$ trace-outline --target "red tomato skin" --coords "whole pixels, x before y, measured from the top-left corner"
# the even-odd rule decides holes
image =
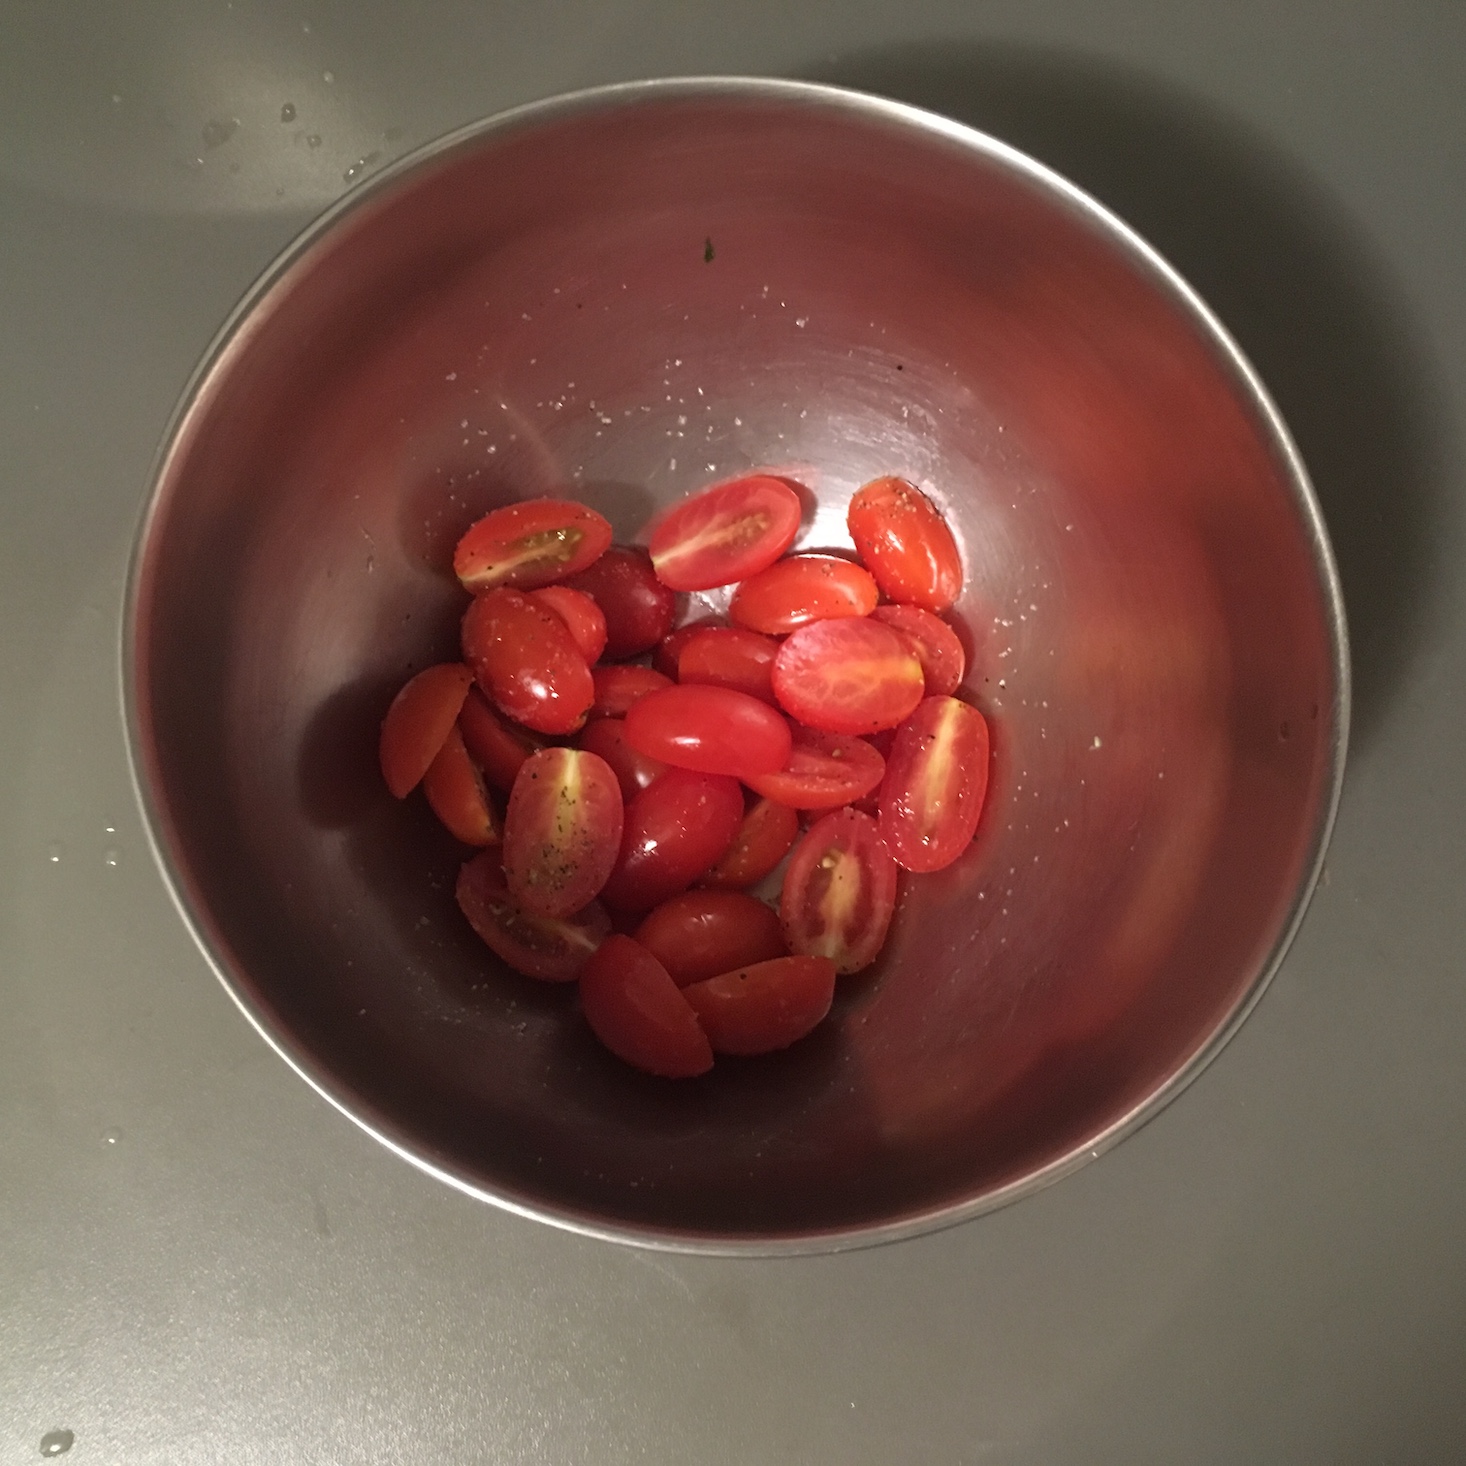
[[[683,995],[693,1009],[715,1053],[739,1056],[754,1056],[784,1049],[813,1030],[829,1012],[836,984],[836,967],[828,957],[784,956],[754,964],[684,987]]]
[[[399,690],[384,716],[379,743],[379,763],[390,792],[398,799],[403,798],[421,781],[449,735],[474,679],[471,670],[459,663],[445,663],[422,669]]]
[[[612,769],[598,755],[581,749],[556,747],[540,751],[524,763],[511,791],[503,831],[504,872],[509,890],[521,907],[537,915],[564,918],[585,906],[603,887],[619,854],[623,823],[623,804],[620,786]]]
[[[625,1062],[645,1072],[664,1078],[693,1078],[711,1069],[714,1054],[691,1006],[658,960],[629,937],[612,933],[588,961],[580,979],[580,1002],[589,1026],[604,1046]]]
[[[605,649],[607,638],[605,617],[597,603],[588,594],[563,585],[551,585],[529,592],[530,597],[560,616],[588,665],[594,666]]]
[[[670,687],[642,698],[626,713],[626,740],[639,751],[671,765],[700,772],[744,778],[781,769],[789,756],[791,737],[788,724],[776,710],[748,694],[721,687],[691,685]]]
[[[656,578],[647,552],[637,547],[612,546],[586,571],[566,581],[569,586],[590,595],[603,612],[606,621],[607,639],[603,654],[608,660],[621,660],[648,652],[669,633],[677,613],[676,595]]]
[[[718,615],[707,615],[693,620],[670,632],[659,644],[653,654],[653,667],[671,681],[678,681],[680,666],[680,650],[694,635],[703,630],[727,626],[726,618]]]
[[[733,778],[672,768],[629,802],[626,808],[621,849],[617,864],[601,895],[606,904],[626,912],[645,912],[686,889],[724,856],[742,821],[743,797],[739,783]]]
[[[454,553],[454,570],[464,587],[475,594],[502,585],[530,589],[564,579],[590,567],[611,543],[610,523],[586,505],[570,500],[544,498],[518,502],[496,509],[478,520],[460,539]]]
[[[602,906],[594,901],[568,919],[544,918],[522,910],[508,891],[498,850],[489,850],[462,866],[454,894],[461,909],[478,936],[510,967],[525,976],[548,982],[574,982],[595,950],[611,932],[611,920]]]
[[[543,746],[542,741],[527,730],[507,719],[494,708],[476,684],[470,688],[458,718],[458,728],[468,752],[491,786],[503,793],[508,793],[520,768],[526,759]]]
[[[916,605],[934,613],[948,609],[961,593],[963,578],[961,559],[954,538],[943,517],[925,495],[901,478],[887,477],[869,482],[852,497],[847,516],[848,527],[861,559],[887,597],[899,603]]]
[[[703,878],[703,886],[721,889],[743,889],[755,885],[771,874],[791,847],[799,832],[799,818],[795,809],[761,797],[746,812],[728,852]]]
[[[952,697],[926,698],[896,734],[881,791],[879,823],[882,840],[898,864],[917,873],[938,870],[953,862],[971,844],[985,800],[989,774],[990,744],[986,721],[978,710]]]
[[[774,666],[773,686],[780,707],[808,727],[828,732],[862,735],[897,726],[909,716],[923,696],[924,680],[919,660],[902,645],[892,630],[866,617],[818,622],[795,631],[782,645]]]
[[[842,975],[859,971],[874,961],[885,941],[897,893],[898,867],[883,845],[875,819],[847,807],[823,817],[810,828],[795,849],[784,878],[779,910],[786,940],[792,954],[829,957]]]
[[[634,933],[635,940],[657,957],[680,988],[741,967],[787,955],[778,914],[771,907],[741,892],[729,890],[693,890],[674,897],[651,910]]]
[[[624,802],[628,803],[639,793],[667,771],[668,765],[638,752],[625,740],[624,721],[618,718],[593,718],[579,735],[578,742],[580,747],[601,757],[614,773],[621,788]]]
[[[593,717],[623,717],[640,698],[673,685],[672,680],[651,668],[638,665],[614,664],[592,668],[592,675],[595,688],[595,699],[590,710]]]
[[[770,565],[782,555],[796,535],[803,511],[798,494],[783,480],[765,475],[753,475],[704,490],[669,509],[653,526],[649,544],[653,566],[662,583],[677,591],[699,591],[743,580]]]
[[[773,705],[772,669],[779,645],[774,638],[740,628],[726,627],[701,630],[683,642],[678,659],[678,680],[685,684],[703,684],[731,688]]]
[[[470,757],[459,730],[454,727],[422,780],[425,797],[441,823],[458,839],[467,845],[484,846],[498,844],[502,837],[500,821],[487,792],[482,775]]]
[[[729,605],[729,617],[736,626],[770,635],[784,635],[813,622],[840,617],[865,617],[879,602],[878,584],[862,566],[835,556],[805,553],[782,560],[742,582]]]
[[[857,737],[796,727],[790,756],[781,771],[747,779],[749,787],[768,800],[797,809],[813,811],[829,810],[863,798],[879,787],[885,775],[885,760],[870,744]]]
[[[871,619],[888,626],[917,658],[922,668],[926,696],[950,695],[956,692],[966,671],[966,656],[961,642],[953,628],[935,614],[913,605],[881,605],[871,613]]]
[[[560,617],[516,590],[500,588],[475,597],[464,617],[462,631],[463,654],[481,688],[504,715],[540,733],[563,734],[579,729],[595,697],[590,669]]]

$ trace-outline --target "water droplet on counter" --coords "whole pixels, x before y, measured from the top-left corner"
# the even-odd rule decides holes
[[[309,134],[306,139],[308,147],[313,149],[319,147],[322,141],[321,136],[317,134]]]
[[[109,1146],[115,1146],[122,1140],[124,1132],[118,1127],[113,1127],[105,1132],[103,1138],[105,1144]]]
[[[335,77],[333,71],[327,70],[322,73],[322,79],[325,84],[329,85],[334,83]]]
[[[223,145],[230,139],[239,126],[239,118],[230,118],[226,119],[211,119],[203,126],[202,135],[205,148],[211,150]]]
[[[65,853],[64,845],[59,841],[52,841],[47,848],[47,863],[54,865],[59,865]]]
[[[296,119],[296,109],[294,104],[287,102],[282,106],[280,114],[280,119],[282,123],[289,123]]]
[[[112,94],[111,100],[114,105],[121,105],[123,99],[120,94]]]
[[[48,1432],[41,1438],[39,1450],[42,1456],[50,1457],[63,1454],[70,1450],[75,1440],[74,1432],[62,1429]]]
[[[103,861],[106,866],[110,868],[117,868],[121,862],[121,852],[119,848],[115,847],[108,847],[103,853]]]

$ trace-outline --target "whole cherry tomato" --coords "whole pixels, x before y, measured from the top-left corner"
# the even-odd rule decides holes
[[[830,1011],[836,980],[836,964],[826,956],[782,956],[750,965],[685,987],[681,992],[695,1013],[715,1053],[752,1057],[785,1048],[810,1032]]]
[[[496,589],[475,597],[464,617],[462,631],[463,653],[481,688],[502,712],[537,732],[562,735],[580,727],[595,695],[591,672],[561,617],[513,589]]]
[[[779,645],[773,638],[740,628],[725,627],[699,630],[682,644],[678,659],[678,680],[685,684],[703,684],[731,688],[773,704],[772,669]]]
[[[628,912],[645,912],[688,887],[723,858],[739,828],[743,812],[743,795],[736,779],[672,768],[631,800],[626,808],[621,849],[616,866],[601,895],[607,904]]]
[[[986,721],[976,709],[950,696],[926,698],[896,733],[880,795],[880,834],[895,861],[910,871],[928,872],[940,869],[954,861],[971,842],[985,801],[989,766],[989,736]]]
[[[702,880],[707,887],[741,889],[755,885],[772,873],[792,845],[799,832],[799,819],[795,808],[761,797],[747,811],[728,851]]]
[[[458,716],[458,727],[468,751],[490,785],[505,794],[511,789],[519,769],[527,758],[544,745],[542,741],[519,725],[508,720],[493,707],[477,686],[472,686]]]
[[[601,757],[613,771],[621,788],[624,801],[628,802],[638,793],[667,771],[668,765],[638,752],[625,740],[624,719],[607,717],[591,719],[576,740],[580,747]]]
[[[718,615],[707,615],[695,619],[672,631],[658,644],[653,655],[653,667],[673,682],[678,680],[681,648],[701,630],[727,626],[726,618]]]
[[[586,964],[580,980],[580,1000],[587,1022],[600,1041],[622,1060],[650,1074],[668,1078],[694,1077],[713,1067],[713,1052],[692,1008],[657,958],[627,936],[612,934]]]
[[[591,596],[602,610],[606,621],[607,639],[603,655],[611,660],[622,660],[650,650],[670,632],[677,610],[676,595],[657,579],[646,551],[636,547],[612,546],[588,569],[567,582],[570,586]]]
[[[488,850],[461,867],[456,886],[457,902],[476,933],[509,967],[526,976],[552,982],[575,981],[589,959],[611,931],[611,920],[595,900],[568,918],[543,917],[523,910],[508,891],[498,850]]]
[[[797,492],[781,479],[757,474],[708,489],[672,507],[654,525],[650,538],[651,560],[662,583],[678,591],[703,590],[743,580],[775,562],[790,545],[798,529],[803,509]]]
[[[779,804],[805,810],[829,810],[860,799],[877,789],[885,775],[885,760],[867,741],[850,735],[821,732],[800,727],[795,730],[790,756],[780,771],[744,780],[755,792]]]
[[[585,906],[602,889],[619,855],[623,823],[623,797],[614,772],[601,757],[581,749],[557,747],[539,751],[523,764],[510,795],[503,833],[503,860],[507,886],[521,907],[542,916],[566,917]]]
[[[469,755],[459,729],[451,729],[445,742],[422,780],[424,793],[431,808],[447,829],[463,843],[478,846],[498,844],[502,837],[498,815],[491,802],[481,773]]]
[[[821,818],[797,844],[785,875],[779,910],[786,940],[793,954],[830,957],[839,973],[853,973],[871,964],[883,946],[894,909],[897,887],[897,866],[883,845],[875,819],[847,807]]]
[[[611,540],[611,528],[607,520],[583,504],[567,500],[544,498],[518,502],[492,511],[472,525],[459,541],[454,554],[454,571],[467,590],[479,592],[503,585],[529,589],[564,579],[586,569],[605,551]]]
[[[679,987],[787,953],[778,915],[771,907],[741,892],[729,890],[692,890],[672,898],[653,909],[634,933],[635,939],[658,958]]]
[[[934,613],[950,608],[962,590],[963,577],[960,556],[952,533],[941,515],[923,493],[901,478],[885,477],[865,485],[852,497],[846,521],[861,559],[887,597],[896,602],[918,605]]]
[[[649,694],[636,702],[626,714],[626,738],[636,750],[677,767],[744,778],[781,769],[789,756],[791,737],[788,724],[778,711],[748,694],[717,686],[677,685]]]
[[[924,680],[920,663],[889,628],[866,617],[818,622],[795,631],[782,645],[774,666],[773,687],[780,706],[806,726],[825,731],[850,734],[867,734],[898,725],[912,712],[923,695]]]
[[[592,668],[592,675],[595,688],[595,697],[591,711],[595,717],[624,717],[631,707],[645,695],[672,686],[672,680],[651,668],[633,664],[613,664]]]
[[[741,583],[729,606],[729,616],[736,626],[771,635],[783,635],[809,623],[836,617],[864,617],[878,604],[879,590],[873,577],[858,564],[835,556],[806,553],[781,560]]]
[[[404,798],[421,780],[449,735],[474,679],[472,671],[458,662],[430,666],[412,677],[396,695],[385,716],[380,735],[379,760],[385,782],[395,798]]]
[[[882,605],[873,610],[870,618],[890,628],[921,663],[926,696],[951,695],[959,686],[966,671],[966,660],[961,641],[951,626],[934,614],[914,605]]]
[[[607,640],[606,619],[597,603],[588,594],[563,585],[551,585],[529,592],[530,597],[560,616],[588,665],[594,665],[603,653]]]

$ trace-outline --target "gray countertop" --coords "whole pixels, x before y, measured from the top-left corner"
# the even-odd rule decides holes
[[[719,1463],[1441,1463],[1465,1451],[1466,983],[1462,983],[1466,468],[1466,6],[1434,0],[986,0],[537,3],[0,2],[0,1126],[0,1464],[62,1451],[81,1463]],[[711,72],[797,75],[876,89],[985,127],[1086,185],[1168,254],[1237,334],[1281,404],[1313,472],[1340,558],[1356,650],[1357,712],[1346,793],[1323,885],[1274,987],[1220,1060],[1158,1120],[1086,1170],[1006,1211],[927,1239],[834,1258],[758,1262],[679,1258],[585,1240],[491,1210],[406,1166],[330,1109],[266,1048],[208,972],[154,870],[130,790],[119,713],[116,637],[125,563],[156,440],[193,364],[232,303],[275,252],[358,175],[461,122],[557,90],[641,75]]]

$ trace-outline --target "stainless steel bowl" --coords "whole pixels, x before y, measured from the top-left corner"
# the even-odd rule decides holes
[[[1261,385],[1206,307],[1140,239],[1065,181],[992,139],[902,105],[776,81],[701,80],[614,87],[519,109],[433,144],[353,193],[301,238],[246,298],[199,369],[169,434],[135,552],[124,653],[130,738],[141,797],[179,906],[229,991],[275,1049],[344,1113],[422,1168],[495,1204],[589,1233],[676,1248],[767,1253],[827,1249],[910,1235],[983,1212],[1063,1175],[1153,1115],[1216,1053],[1260,995],[1300,919],[1332,820],[1344,757],[1349,690],[1343,613],[1327,541],[1303,468]],[[972,656],[967,692],[991,717],[996,742],[991,798],[974,848],[946,872],[909,882],[879,967],[843,983],[831,1023],[795,1049],[678,1086],[638,1076],[601,1051],[575,1012],[573,993],[504,972],[458,917],[450,891],[460,853],[419,803],[388,798],[375,768],[375,731],[392,691],[415,666],[454,654],[461,597],[446,568],[455,536],[490,505],[564,488],[596,505],[630,538],[660,503],[754,466],[787,471],[819,495],[805,545],[842,543],[845,499],[865,479],[894,471],[926,485],[958,529],[970,573],[960,612]]]

